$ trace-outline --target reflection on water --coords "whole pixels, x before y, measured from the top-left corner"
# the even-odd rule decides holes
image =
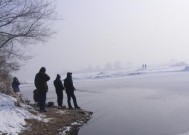
[[[75,82],[77,90],[76,93],[77,99],[80,106],[85,109],[94,112],[91,120],[83,127],[78,131],[78,130],[73,134],[86,135],[177,135],[189,132],[189,82],[189,74],[177,73],[169,74],[138,76],[130,78],[110,80],[90,81],[81,81]],[[50,85],[48,94],[47,96],[49,101],[53,101],[56,102],[56,96],[55,91],[52,85]],[[23,87],[23,94],[31,98],[32,92],[32,87]],[[64,104],[68,105],[67,104],[66,99],[66,94],[64,94]]]

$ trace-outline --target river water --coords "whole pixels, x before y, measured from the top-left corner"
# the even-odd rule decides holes
[[[87,80],[74,81],[74,84],[77,89],[75,93],[77,98],[78,103],[83,109],[93,111],[94,113],[91,120],[84,126],[79,130],[79,135],[189,135],[189,73],[185,72],[176,72],[174,73],[167,73],[143,75],[137,75],[123,78],[111,79]],[[32,93],[34,88],[33,83],[29,85],[23,85],[21,88],[23,95],[32,100]],[[49,101],[56,101],[56,96],[54,88],[52,84],[53,83],[49,83],[49,91],[47,97]],[[66,99],[66,95],[64,92],[64,104],[67,105]]]

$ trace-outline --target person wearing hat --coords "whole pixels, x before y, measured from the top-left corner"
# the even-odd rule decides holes
[[[36,75],[35,78],[34,82],[38,92],[38,97],[39,95],[38,103],[40,108],[40,112],[47,112],[45,109],[46,98],[46,94],[48,90],[47,80],[48,82],[50,79],[50,77],[46,74],[46,70],[45,67],[42,67]]]
[[[63,108],[62,103],[63,105],[63,93],[64,87],[61,80],[61,77],[58,73],[57,76],[55,80],[54,81],[54,85],[56,90],[57,98],[58,105],[58,109],[62,109]]]
[[[67,73],[67,77],[64,81],[64,86],[66,90],[67,96],[67,100],[69,109],[73,109],[72,105],[71,104],[71,98],[72,98],[74,105],[74,106],[76,109],[80,109],[80,108],[77,104],[77,102],[74,92],[76,90],[74,86],[73,87],[72,74],[73,73],[69,72]]]

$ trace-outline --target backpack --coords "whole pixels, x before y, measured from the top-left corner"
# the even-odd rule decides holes
[[[33,98],[35,102],[38,102],[39,96],[38,90],[36,88],[33,92]]]

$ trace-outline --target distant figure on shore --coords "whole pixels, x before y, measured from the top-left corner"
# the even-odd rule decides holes
[[[57,76],[55,80],[54,79],[54,84],[57,96],[58,108],[59,109],[63,109],[63,105],[62,107],[63,101],[63,93],[64,87],[61,80],[61,77],[58,73]]]
[[[143,63],[142,68],[144,71],[147,67],[147,65],[145,64],[144,65]]]
[[[19,79],[18,81],[17,77],[14,77],[13,79],[12,86],[13,90],[15,93],[20,92],[19,86],[20,84]]]
[[[74,86],[73,85],[72,77],[72,73],[68,72],[67,75],[67,77],[64,81],[64,86],[66,90],[67,96],[67,100],[69,109],[73,109],[71,103],[71,97],[73,100],[74,106],[76,109],[80,109],[81,108],[77,105],[77,101],[76,98],[74,94],[74,90],[76,90]]]
[[[50,79],[50,77],[46,74],[46,70],[45,67],[42,67],[36,75],[35,78],[34,82],[38,92],[39,100],[38,98],[38,103],[40,108],[40,112],[48,112],[45,110],[46,96],[47,91],[48,93],[48,88],[47,81],[51,80]]]
[[[142,64],[142,70],[144,70],[144,64]]]

